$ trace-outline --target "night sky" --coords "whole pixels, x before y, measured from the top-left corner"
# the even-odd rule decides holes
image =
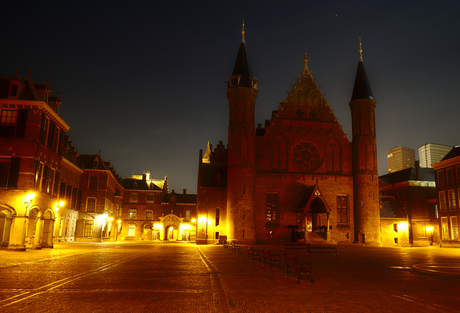
[[[247,50],[254,76],[259,80],[255,122],[263,124],[287,95],[303,67],[302,55],[307,52],[310,59],[308,66],[339,121],[351,141],[351,119],[349,105],[358,62],[358,33],[362,33],[364,63],[377,104],[376,111],[379,176],[387,173],[386,151],[400,145],[415,149],[428,142],[450,145],[460,144],[458,117],[460,112],[460,1],[209,1],[134,1],[122,3],[115,1],[20,1],[9,1],[0,5],[1,20],[0,76],[14,76],[17,67],[20,76],[27,77],[31,68],[34,82],[45,82],[48,76],[53,96],[59,90],[62,103],[59,113],[70,127],[69,138],[81,154],[97,154],[100,149],[103,160],[110,160],[122,177],[140,174],[149,169],[154,178],[161,179],[167,174],[170,190],[196,192],[199,149],[205,150],[208,141],[215,147],[221,139],[227,145],[228,106],[225,83],[232,72],[241,37],[242,14],[244,14]]]

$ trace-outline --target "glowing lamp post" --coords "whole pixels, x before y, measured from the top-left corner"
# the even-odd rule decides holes
[[[35,198],[35,194],[34,193],[31,193],[27,194],[24,198],[24,205],[27,207],[25,208],[29,208],[32,203],[34,198]]]

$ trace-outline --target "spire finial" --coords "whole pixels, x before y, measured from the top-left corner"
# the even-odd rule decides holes
[[[242,16],[242,30],[241,34],[242,32],[242,37],[241,42],[245,42],[245,35],[244,37],[245,32],[244,27],[245,26],[244,21],[244,13]]]
[[[359,61],[363,61],[362,50],[361,34],[361,32],[359,32]]]
[[[32,72],[32,68],[30,68],[29,75],[29,80],[31,78]]]
[[[308,67],[307,64],[309,60],[309,59],[306,52],[305,51],[304,56],[302,59],[304,62],[304,71],[308,71]]]

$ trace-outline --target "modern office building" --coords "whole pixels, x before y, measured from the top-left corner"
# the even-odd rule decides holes
[[[433,168],[432,164],[436,163],[442,160],[442,159],[452,148],[451,146],[432,143],[426,143],[418,148],[419,159],[420,163],[420,167],[425,168]]]
[[[405,169],[415,167],[415,150],[403,146],[399,146],[388,150],[387,155],[388,173],[391,173]]]

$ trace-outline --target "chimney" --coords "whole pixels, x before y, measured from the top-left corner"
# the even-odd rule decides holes
[[[187,189],[183,189],[183,194],[186,195],[186,193]]]
[[[416,179],[417,180],[421,180],[421,175],[420,164],[419,160],[416,160],[415,163]]]

